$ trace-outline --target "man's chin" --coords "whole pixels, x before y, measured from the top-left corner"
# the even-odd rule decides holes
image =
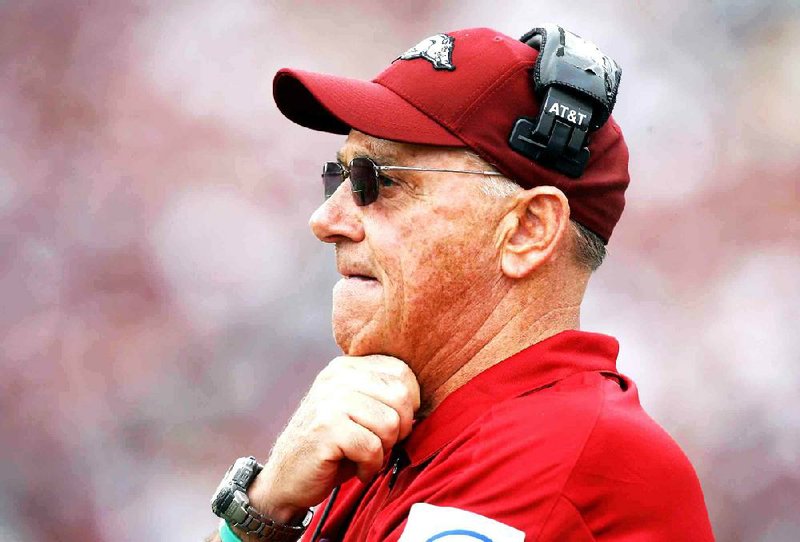
[[[380,332],[380,326],[375,317],[375,311],[370,311],[369,315],[364,314],[364,306],[359,307],[358,311],[346,310],[350,307],[338,305],[334,302],[332,323],[334,339],[336,343],[345,355],[354,356],[361,356],[382,353],[386,346],[384,338]]]
[[[334,288],[333,295],[332,323],[334,338],[337,344],[345,354],[354,356],[372,354],[373,350],[380,347],[380,326],[379,322],[382,304],[382,297],[374,297],[370,295],[357,295],[347,279],[341,279]]]
[[[345,323],[337,325],[334,320],[333,329],[334,338],[337,345],[345,355],[352,356],[362,356],[377,353],[378,345],[373,334],[369,333],[366,327],[354,326],[355,320],[350,320]]]

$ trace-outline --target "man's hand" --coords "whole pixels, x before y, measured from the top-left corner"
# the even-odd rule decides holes
[[[319,504],[334,487],[355,476],[366,483],[380,470],[386,455],[397,442],[405,438],[411,432],[414,414],[420,404],[419,386],[413,373],[403,361],[389,356],[373,355],[361,357],[337,357],[320,373],[286,428],[277,440],[267,463],[248,493],[255,508],[277,521],[285,523],[300,516],[311,506]]]

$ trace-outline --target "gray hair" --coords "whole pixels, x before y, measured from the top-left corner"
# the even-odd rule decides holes
[[[593,272],[598,269],[604,260],[607,253],[605,243],[597,234],[574,220],[570,220],[572,237],[573,256],[578,263],[586,267]],[[512,180],[505,177],[491,176],[483,176],[479,189],[489,197],[502,198],[511,196],[524,189]],[[466,150],[465,154],[471,167],[484,171],[495,171],[497,170],[472,151]]]
[[[573,255],[580,264],[584,265],[592,272],[596,271],[605,259],[607,252],[605,244],[599,236],[578,222],[571,220],[571,224],[573,233]]]

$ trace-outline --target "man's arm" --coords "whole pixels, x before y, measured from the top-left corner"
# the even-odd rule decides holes
[[[309,508],[322,502],[334,487],[355,476],[367,484],[380,469],[386,455],[395,444],[410,434],[415,412],[420,406],[420,390],[415,376],[405,363],[389,356],[374,355],[361,357],[339,357],[334,359],[318,376],[284,431],[278,438],[267,462],[248,490],[251,505],[262,514],[277,522],[286,524],[301,521]],[[234,528],[241,539],[247,542],[258,540]],[[207,540],[219,542],[219,534],[214,534]]]

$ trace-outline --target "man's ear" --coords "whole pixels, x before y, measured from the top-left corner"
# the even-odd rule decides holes
[[[512,278],[523,278],[555,257],[557,248],[565,238],[569,226],[570,210],[567,198],[560,189],[550,186],[541,186],[516,193],[515,203],[501,223],[504,230],[500,246],[501,267],[505,275]]]

